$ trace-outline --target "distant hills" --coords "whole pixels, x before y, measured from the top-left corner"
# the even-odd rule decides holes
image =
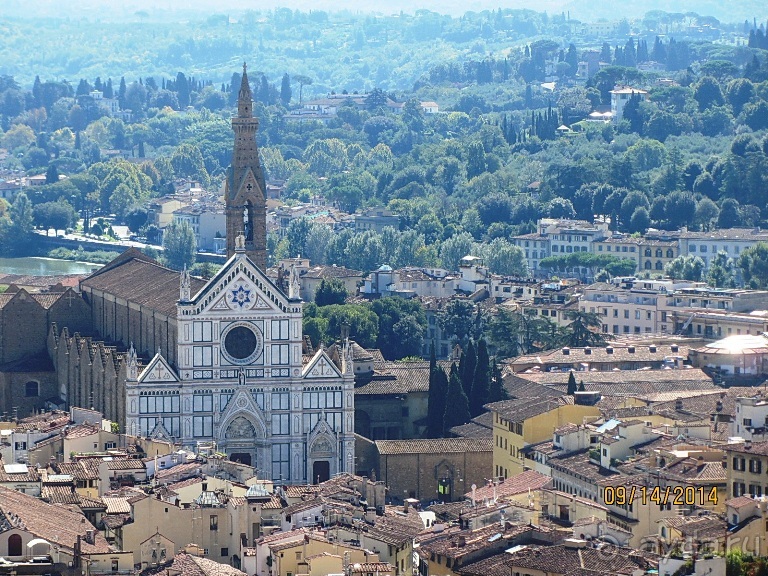
[[[301,0],[196,0],[186,0],[183,4],[175,0],[128,0],[118,3],[108,0],[78,0],[76,10],[71,9],[71,4],[57,0],[37,0],[31,10],[29,0],[4,0],[0,5],[0,16],[13,17],[44,17],[73,18],[84,17],[107,20],[130,18],[166,20],[181,15],[202,15],[225,12],[237,13],[247,10],[262,10],[283,7],[304,11],[313,10],[391,13],[405,12],[410,13],[422,9],[458,16],[468,11],[492,10],[501,7],[508,9],[527,9],[551,13],[569,12],[572,18],[583,20],[636,18],[655,10],[680,13],[692,12],[713,17],[726,22],[737,22],[754,18],[764,21],[768,16],[768,8],[763,0],[738,0],[732,3],[719,0],[635,0],[619,5],[591,0],[506,0],[420,0],[415,3],[408,0],[387,0],[383,3],[363,0],[315,0],[311,3]]]

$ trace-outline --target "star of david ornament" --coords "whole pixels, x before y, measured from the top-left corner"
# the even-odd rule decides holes
[[[232,290],[232,303],[237,304],[241,308],[248,304],[252,302],[250,295],[252,290],[244,289],[242,285],[237,288]]]

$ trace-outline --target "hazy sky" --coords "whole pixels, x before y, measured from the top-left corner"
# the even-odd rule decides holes
[[[124,21],[136,19],[135,13],[144,10],[152,20],[172,20],[182,18],[203,18],[214,13],[235,15],[246,10],[268,10],[277,7],[287,7],[305,12],[314,9],[330,11],[349,10],[353,12],[391,14],[402,11],[410,13],[422,8],[458,17],[466,12],[496,9],[500,7],[511,9],[526,9],[553,14],[569,11],[572,18],[587,21],[603,18],[610,20],[640,17],[652,9],[683,13],[691,11],[704,15],[713,16],[729,22],[738,22],[755,17],[762,22],[768,15],[765,0],[736,0],[730,3],[719,0],[632,0],[619,5],[591,0],[354,0],[108,0],[0,0],[0,16],[52,16],[62,18],[80,18]]]

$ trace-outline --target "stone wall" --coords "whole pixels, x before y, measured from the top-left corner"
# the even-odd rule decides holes
[[[81,406],[94,409],[103,413],[104,417],[118,423],[122,432],[125,426],[125,387],[127,354],[101,341],[95,341],[88,337],[84,337],[77,333],[71,334],[66,326],[59,331],[55,322],[51,327],[48,339],[48,352],[53,362],[56,372],[59,396],[71,406]]]

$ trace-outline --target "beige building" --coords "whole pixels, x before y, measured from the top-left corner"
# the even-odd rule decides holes
[[[596,406],[574,404],[574,398],[545,387],[530,383],[513,390],[513,399],[492,403],[486,406],[493,414],[493,476],[506,478],[519,474],[533,465],[527,460],[524,448],[551,439],[556,428],[571,423],[581,424],[586,419],[599,418],[600,412]]]

